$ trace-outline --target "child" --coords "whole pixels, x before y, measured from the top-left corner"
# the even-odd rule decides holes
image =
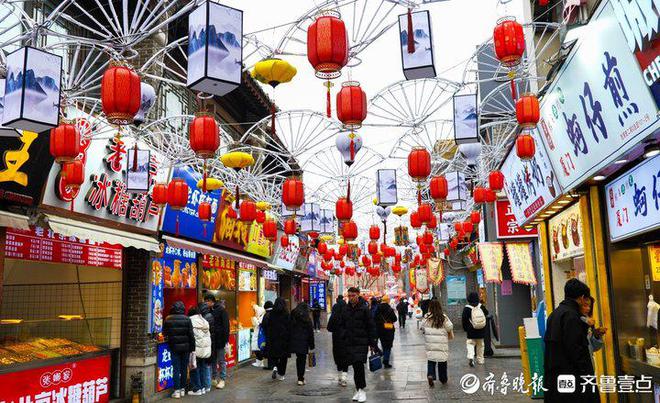
[[[448,341],[453,338],[453,325],[449,318],[443,312],[442,307],[439,301],[434,299],[429,304],[429,311],[424,317],[422,321],[422,330],[424,334],[428,364],[427,377],[430,388],[434,388],[434,381],[438,379],[444,385],[448,381],[447,370],[447,363],[449,350]],[[437,368],[437,378],[436,377],[436,366]]]

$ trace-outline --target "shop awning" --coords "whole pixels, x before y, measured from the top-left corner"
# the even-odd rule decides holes
[[[244,261],[242,262],[256,265],[263,268],[269,264],[265,261],[253,258],[245,255],[214,247],[186,240],[175,238],[170,236],[164,235],[163,238],[169,246],[194,251],[203,254],[228,257],[237,261]]]
[[[29,228],[29,218],[26,216],[9,212],[4,211],[0,211],[0,227],[15,228],[15,229],[28,230]]]
[[[108,228],[101,226],[48,214],[46,214],[50,229],[57,233],[67,236],[74,236],[80,239],[84,239],[99,242],[105,242],[111,244],[118,244],[124,247],[133,247],[154,252],[160,252],[159,242],[154,238],[149,236]]]
[[[267,263],[267,267],[281,272],[291,272],[291,270],[285,269],[285,268],[271,263]]]

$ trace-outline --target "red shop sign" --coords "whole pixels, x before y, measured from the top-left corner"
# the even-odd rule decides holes
[[[229,337],[228,342],[225,348],[225,360],[227,369],[233,368],[236,364],[237,354],[237,347],[236,334],[230,334]]]
[[[95,403],[99,402],[104,403],[109,401],[110,375],[110,367],[111,361],[109,355],[93,358],[56,365],[9,373],[0,375],[0,402],[12,403],[43,402],[65,402],[80,403],[84,402]]]
[[[122,265],[122,246],[96,242],[88,240],[81,240],[72,236],[68,237],[40,227],[33,227],[29,230],[7,229],[6,234],[5,250],[7,258],[57,263],[61,263],[121,269]]]
[[[536,237],[538,234],[536,227],[531,230],[527,230],[518,226],[517,221],[510,207],[510,202],[507,200],[496,200],[495,216],[497,231],[497,238],[499,239]]]

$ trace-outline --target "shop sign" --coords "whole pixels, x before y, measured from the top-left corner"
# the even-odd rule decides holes
[[[310,305],[313,306],[314,302],[318,302],[322,310],[326,310],[326,285],[325,281],[319,281],[311,280],[309,284]]]
[[[237,362],[237,341],[236,334],[233,333],[229,335],[229,339],[227,344],[225,348],[225,359],[227,370],[235,366]]]
[[[8,228],[6,232],[5,254],[7,258],[54,263],[61,263],[117,269],[122,269],[122,246],[88,240],[79,239],[73,236],[66,236],[55,233],[51,230],[32,226],[30,230],[24,230]]]
[[[619,25],[611,2],[603,2],[590,21],[544,98],[542,106],[539,127],[542,133],[542,140],[549,154],[560,184],[565,191],[569,191],[624,154],[648,135],[656,131],[659,125],[656,104],[646,85]]]
[[[614,242],[638,234],[651,231],[660,227],[660,154],[643,162],[605,186],[607,202],[607,210],[610,238]]]
[[[530,244],[527,242],[508,242],[505,244],[507,252],[513,282],[520,284],[533,285],[537,284],[530,248]]]
[[[481,242],[478,244],[479,256],[483,271],[483,277],[486,282],[491,282],[500,283],[502,280],[501,266],[503,261],[503,247],[501,242]]]
[[[495,217],[497,233],[497,238],[500,239],[523,238],[538,237],[538,232],[536,226],[530,230],[524,229],[523,227],[519,226],[510,203],[509,200],[497,200],[495,208]]]
[[[60,174],[60,166],[56,164],[52,166],[42,204],[85,215],[151,231],[156,231],[158,227],[159,208],[153,204],[149,192],[133,192],[128,189],[127,171],[128,163],[127,153],[132,151],[135,144],[133,138],[121,137],[117,135],[109,140],[95,139],[82,141],[79,157],[83,162],[85,167],[85,181],[79,189],[74,190],[66,186],[65,181]],[[168,178],[168,170],[159,168],[165,160],[151,151],[148,164],[137,169],[150,171],[147,177],[149,189],[157,182],[166,182]],[[138,141],[139,149],[146,150],[149,146]],[[95,125],[94,130],[110,131],[110,128],[98,129]]]
[[[264,278],[266,280],[272,281],[276,281],[278,280],[278,276],[276,271],[274,270],[272,270],[262,269],[262,278]]]
[[[225,257],[212,255],[203,255],[203,264],[202,285],[205,289],[216,290],[221,290],[236,291],[236,272],[238,264],[236,261]]]
[[[537,145],[534,157],[528,162],[522,161],[517,155],[514,148],[507,156],[500,169],[505,178],[504,188],[510,205],[511,211],[515,217],[517,224],[521,226],[532,218],[561,195],[561,189],[546,150],[542,147],[538,131],[529,132]],[[509,220],[507,220],[505,228],[504,234],[509,234]],[[498,219],[498,237],[500,237],[499,224]]]
[[[447,286],[447,291],[448,305],[457,305],[461,304],[465,302],[467,298],[466,289],[466,275],[448,275],[446,280]]]
[[[650,263],[653,280],[655,282],[660,280],[660,244],[649,245],[648,250]]]
[[[219,207],[222,190],[208,191],[205,194],[201,189],[197,188],[198,181],[202,179],[202,174],[196,171],[190,166],[174,168],[172,178],[180,178],[184,180],[189,187],[188,200],[186,206],[179,210],[173,210],[168,204],[164,210],[164,214],[161,227],[162,231],[171,234],[177,234],[182,237],[210,243],[213,238],[215,218]],[[212,219],[210,223],[205,223],[199,220],[198,215],[198,207],[200,202],[207,202],[211,203]],[[177,219],[179,223],[177,232]]]
[[[238,335],[238,362],[242,362],[250,358],[251,354],[251,329],[245,329],[239,330]]]
[[[197,256],[194,251],[173,247],[166,244],[162,258],[152,259],[152,271],[161,272],[163,278],[164,288],[189,288],[193,289],[197,287],[196,283],[198,270],[197,265]]]
[[[576,203],[549,220],[549,232],[551,239],[551,261],[561,260],[585,254],[582,236],[582,220],[580,212],[579,203]]]
[[[239,265],[239,291],[256,291],[256,266],[251,264],[240,262]]]
[[[158,334],[162,332],[164,303],[164,295],[163,288],[164,290],[163,268],[162,264],[156,264],[152,260],[151,273],[151,290],[150,313],[150,329],[152,334]]]
[[[158,344],[157,369],[156,379],[157,377],[156,391],[159,392],[173,387],[173,368],[170,349],[169,349],[167,343]]]
[[[283,268],[287,270],[293,270],[295,266],[298,255],[300,251],[299,239],[296,235],[292,235],[288,237],[289,239],[289,245],[285,248],[281,247],[281,243],[278,243],[275,254],[275,259],[274,264]]]
[[[213,237],[213,242],[222,246],[237,250],[249,252],[264,257],[271,257],[272,243],[264,237],[262,225],[256,222],[249,223],[241,221],[237,218],[231,218],[228,213],[232,207],[227,194],[223,193],[221,197],[219,210],[215,222],[215,231]]]
[[[24,403],[33,402],[75,402],[104,403],[109,401],[110,373],[111,360],[109,354],[104,356],[68,362],[63,364],[5,373],[0,376],[0,402]]]
[[[3,152],[0,161],[0,205],[20,205],[31,206],[36,205],[40,202],[44,185],[48,177],[49,169],[53,163],[53,158],[50,153],[48,132],[37,133],[26,131],[22,131],[19,137],[6,137],[0,136],[0,148]]]
[[[502,296],[509,296],[513,294],[513,284],[512,280],[503,280],[501,284],[500,291]]]

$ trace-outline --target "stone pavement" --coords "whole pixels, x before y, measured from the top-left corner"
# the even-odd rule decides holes
[[[374,373],[367,372],[367,396],[369,402],[426,402],[450,400],[457,402],[490,401],[532,401],[527,396],[509,389],[505,396],[498,391],[502,375],[506,372],[510,383],[521,374],[520,358],[511,357],[486,359],[486,364],[470,368],[465,357],[465,334],[461,331],[456,333],[455,339],[450,342],[450,355],[448,369],[449,382],[445,387],[438,382],[433,390],[429,388],[426,377],[426,357],[424,348],[423,335],[414,326],[414,321],[409,321],[406,329],[397,329],[392,360],[393,369],[386,370],[382,369]],[[324,402],[352,402],[351,398],[355,391],[352,380],[352,370],[349,369],[349,387],[338,387],[336,369],[332,358],[330,334],[324,329],[319,333],[315,333],[316,343],[317,367],[307,370],[305,378],[306,386],[296,386],[295,355],[288,363],[286,380],[280,381],[272,380],[270,371],[248,366],[230,372],[230,377],[224,390],[214,390],[204,396],[187,396],[181,399],[182,403],[191,401],[206,402],[312,402],[322,398]],[[491,371],[494,375],[495,385],[494,395],[481,389],[472,394],[468,394],[462,390],[459,383],[463,374],[474,373],[482,383]]]

